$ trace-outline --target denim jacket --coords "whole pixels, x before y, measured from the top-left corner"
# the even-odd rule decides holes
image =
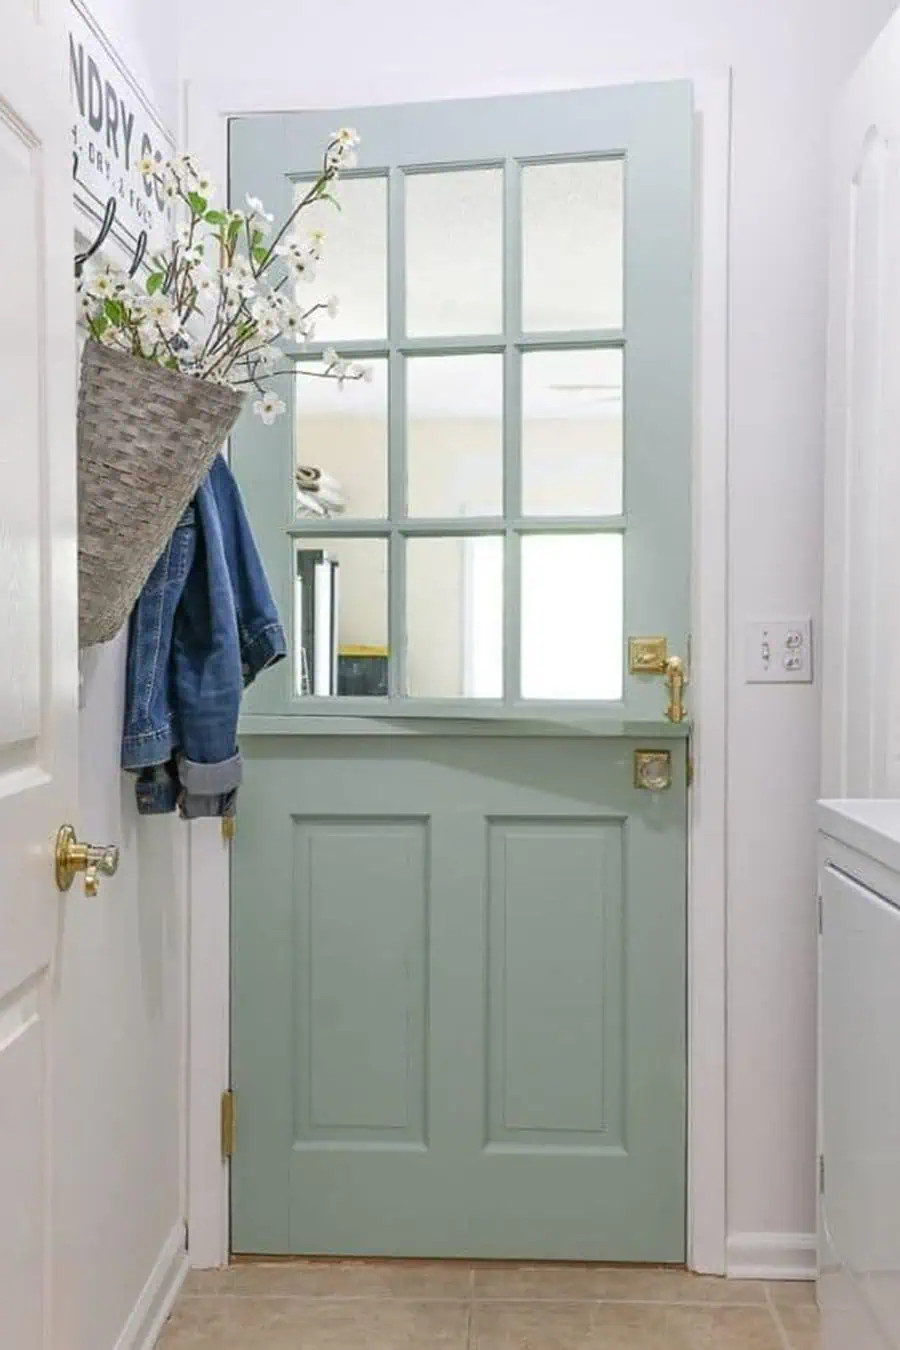
[[[137,809],[146,815],[173,811],[177,805],[184,818],[233,815],[242,770],[235,736],[242,692],[263,669],[286,656],[285,636],[235,481],[225,461],[218,456],[143,588],[130,621],[122,759],[123,768],[137,773]]]

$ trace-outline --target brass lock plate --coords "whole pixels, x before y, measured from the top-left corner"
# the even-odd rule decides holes
[[[634,675],[659,675],[665,673],[668,656],[667,641],[666,637],[641,637],[628,639],[629,672]]]
[[[634,787],[640,790],[658,792],[670,789],[672,780],[671,752],[667,750],[636,750],[634,754]]]

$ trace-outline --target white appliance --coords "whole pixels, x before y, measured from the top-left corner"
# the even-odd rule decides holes
[[[819,1002],[819,1298],[823,1322],[823,1350],[896,1350],[900,1345],[900,801],[823,802],[819,810],[820,995]]]
[[[302,696],[311,695],[332,697],[338,694],[339,568],[338,560],[322,549],[299,541],[296,550],[294,600],[295,692]]]

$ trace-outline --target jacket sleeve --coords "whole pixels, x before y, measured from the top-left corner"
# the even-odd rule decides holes
[[[197,532],[195,507],[192,503],[187,508],[143,588],[131,617],[129,627],[122,751],[122,764],[125,769],[137,771],[167,762],[179,740],[176,711],[171,700],[170,676],[175,616],[195,559]]]
[[[285,634],[238,487],[226,462],[219,456],[214,463],[209,480],[216,499],[222,529],[224,550],[230,575],[237,619],[244,686],[249,685],[261,671],[285,657],[287,648]]]

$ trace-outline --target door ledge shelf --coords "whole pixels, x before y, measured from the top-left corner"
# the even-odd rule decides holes
[[[239,730],[240,736],[329,736],[336,735],[403,736],[427,735],[460,736],[600,737],[626,739],[687,740],[691,730],[689,722],[674,724],[662,719],[650,719],[605,717],[592,713],[577,714],[546,711],[521,713],[516,710],[465,715],[456,710],[449,712],[398,712],[338,715],[333,713],[247,714],[240,718]]]

